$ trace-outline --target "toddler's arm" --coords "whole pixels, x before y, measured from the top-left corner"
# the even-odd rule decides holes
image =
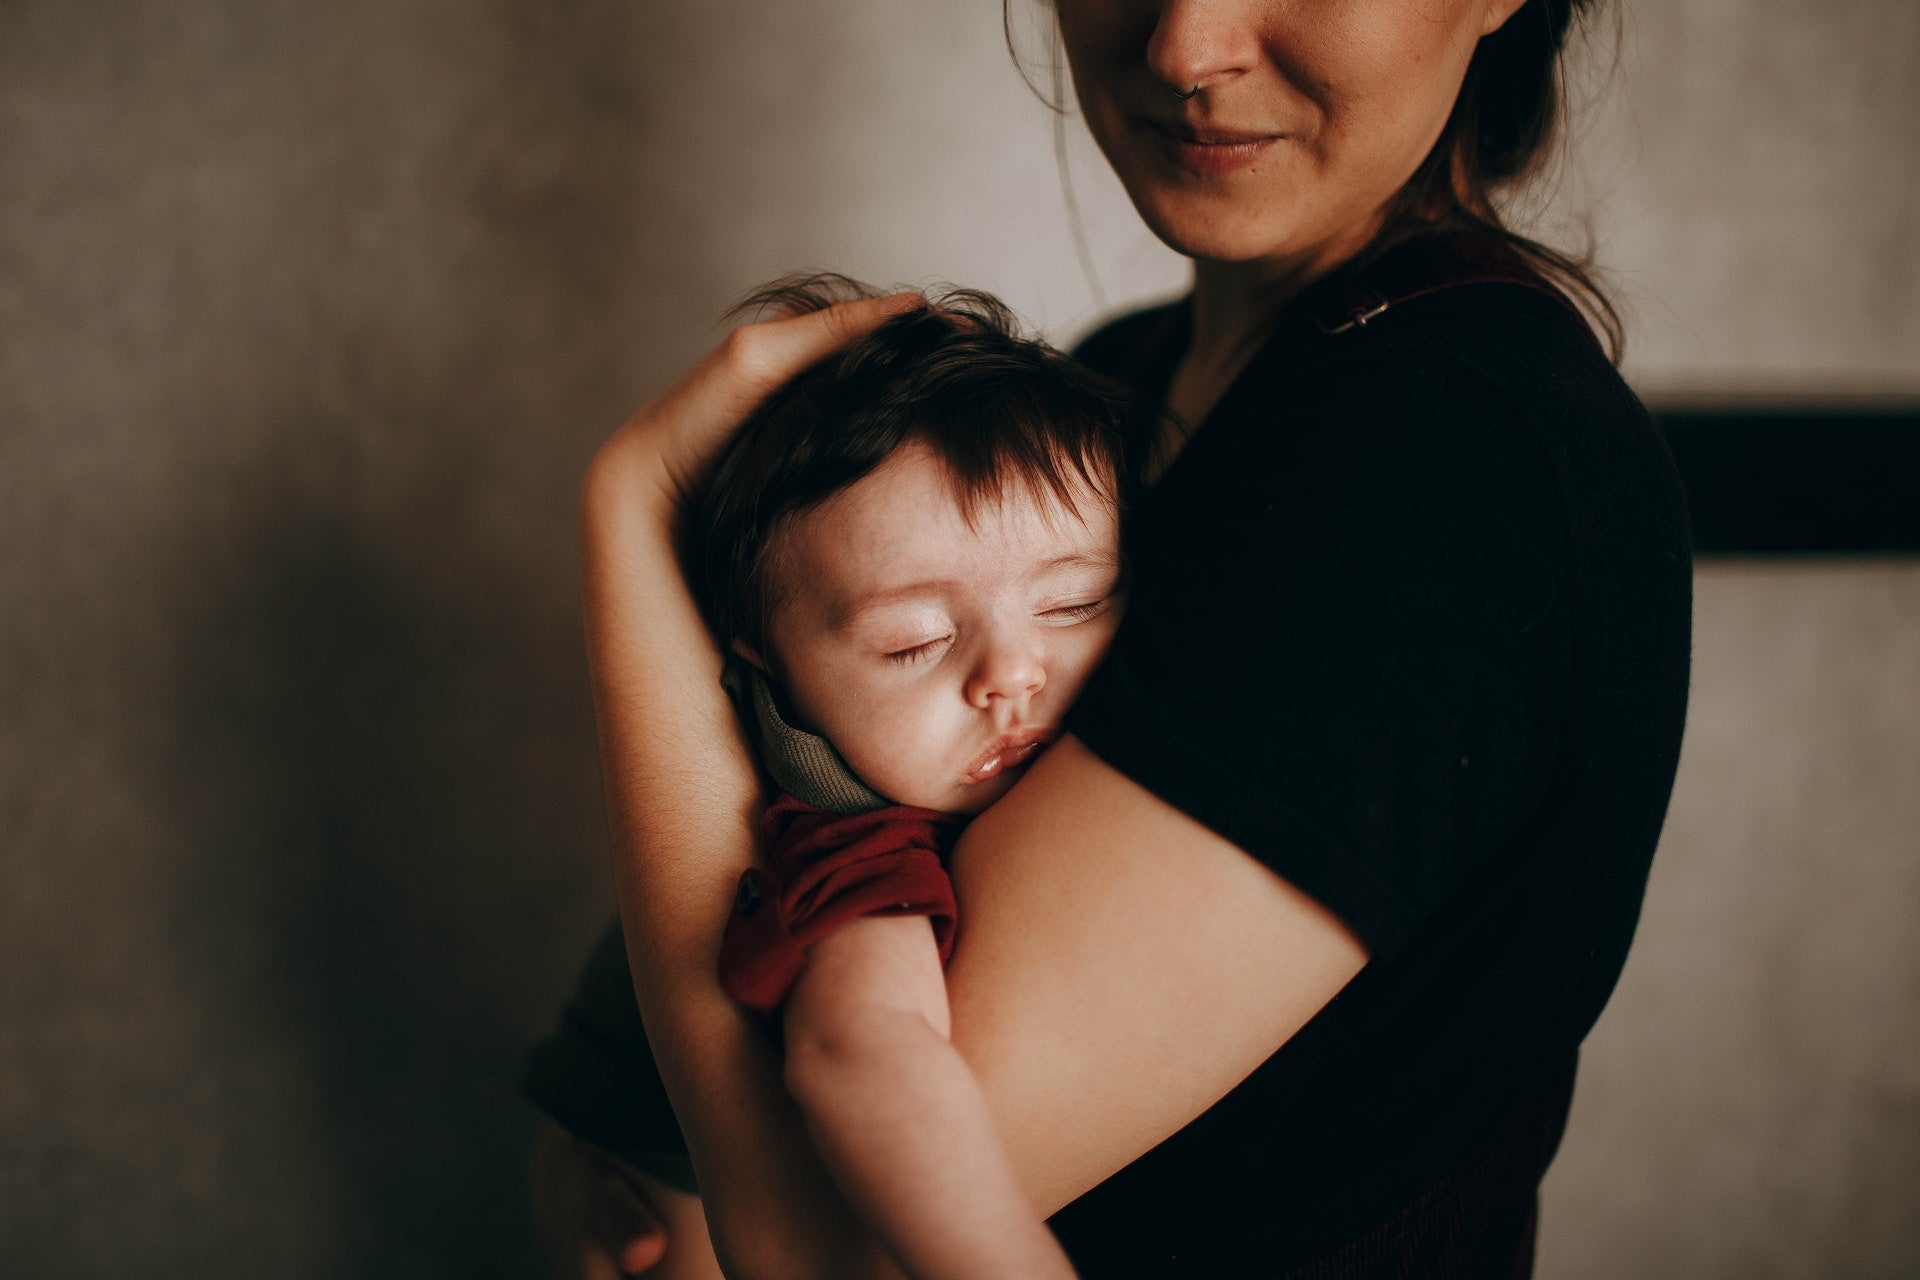
[[[950,1024],[943,974],[929,923],[925,916],[870,916],[849,922],[814,944],[784,1011],[786,1085],[802,1110],[819,1153],[856,1209],[877,1229],[901,1266],[918,1280],[1073,1277],[1071,1265],[1018,1184],[978,1084],[948,1038]]]

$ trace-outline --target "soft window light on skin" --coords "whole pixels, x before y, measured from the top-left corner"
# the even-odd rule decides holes
[[[909,444],[859,481],[788,523],[772,548],[783,593],[769,630],[774,670],[803,724],[827,738],[868,786],[898,802],[958,813],[975,814],[1000,797],[1048,740],[1108,648],[1121,613],[1118,519],[1112,503],[1074,477],[1076,515],[1051,494],[1010,479],[1000,498],[982,497],[969,525],[944,464],[925,445]]]

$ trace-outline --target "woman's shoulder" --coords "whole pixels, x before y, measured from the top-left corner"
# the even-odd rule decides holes
[[[1691,555],[1689,520],[1677,471],[1659,428],[1575,311],[1544,289],[1510,281],[1467,284],[1411,298],[1303,350],[1271,344],[1189,442],[1165,501],[1200,528],[1208,511],[1231,511],[1240,496],[1326,513],[1320,553],[1361,532],[1412,547],[1469,517],[1487,516],[1490,542],[1507,530],[1543,551],[1561,589],[1580,595],[1589,622],[1628,608],[1658,609],[1669,624],[1683,615]]]
[[[1223,492],[1267,488],[1298,475],[1344,476],[1361,485],[1379,473],[1417,468],[1495,506],[1525,500],[1581,538],[1611,533],[1623,504],[1667,556],[1689,557],[1686,512],[1676,470],[1660,431],[1578,310],[1511,250],[1484,237],[1436,237],[1405,245],[1375,265],[1304,295],[1199,428],[1174,470],[1184,476],[1172,489],[1203,492],[1211,505]],[[1100,325],[1074,351],[1086,365],[1149,392],[1164,388],[1186,339],[1189,311],[1183,299],[1134,310]]]
[[[1682,547],[1687,541],[1687,513],[1677,471],[1659,426],[1579,314],[1562,299],[1538,288],[1488,283],[1418,298],[1379,318],[1345,356],[1330,361],[1316,377],[1322,393],[1338,398],[1338,388],[1363,381],[1414,427],[1443,425],[1477,417],[1501,420],[1512,445],[1535,453],[1557,482],[1567,518],[1575,530],[1607,528],[1620,505],[1628,502],[1646,529],[1661,528],[1666,542]]]
[[[1296,348],[1270,343],[1205,428],[1261,454],[1278,444],[1289,454],[1319,438],[1330,448],[1373,453],[1444,449],[1449,441],[1470,453],[1499,450],[1527,453],[1573,507],[1584,506],[1583,495],[1640,493],[1642,511],[1658,510],[1678,536],[1685,528],[1685,511],[1672,461],[1658,427],[1580,315],[1561,297],[1542,286],[1507,280],[1463,284],[1393,303],[1363,323],[1335,333],[1319,333]]]
[[[1575,395],[1596,412],[1644,422],[1645,411],[1584,318],[1558,293],[1514,281],[1489,281],[1458,286],[1400,302],[1373,319],[1342,347],[1330,338],[1326,355],[1346,371],[1373,368],[1389,375],[1396,366],[1444,365],[1472,375],[1467,384],[1477,383],[1513,402],[1513,407],[1528,418]]]
[[[1518,452],[1562,468],[1579,465],[1584,450],[1566,447],[1587,437],[1630,437],[1650,441],[1657,433],[1644,408],[1580,320],[1563,302],[1537,288],[1496,281],[1466,285],[1388,305],[1365,320],[1331,332],[1296,315],[1293,334],[1279,334],[1256,353],[1202,423],[1190,446],[1189,470],[1238,472],[1330,464],[1346,456],[1388,467],[1397,458],[1453,453]],[[1128,316],[1100,338],[1099,356],[1125,359],[1125,348],[1156,315]]]
[[[1290,418],[1316,399],[1409,397],[1429,408],[1483,411],[1495,404],[1528,419],[1551,421],[1563,417],[1570,400],[1589,417],[1645,426],[1647,415],[1575,305],[1504,242],[1480,235],[1436,235],[1407,241],[1367,266],[1323,280],[1295,302],[1242,372],[1237,393],[1222,404],[1227,416],[1260,415],[1279,394],[1287,401]],[[1130,310],[1097,326],[1072,348],[1077,359],[1095,370],[1149,391],[1161,388],[1188,339],[1191,313],[1184,297]]]
[[[1364,378],[1391,392],[1406,371],[1448,367],[1473,377],[1462,379],[1457,390],[1468,395],[1476,387],[1512,398],[1523,413],[1570,380],[1604,392],[1607,409],[1634,414],[1640,407],[1592,329],[1568,297],[1511,252],[1483,266],[1482,256],[1456,258],[1440,247],[1420,255],[1421,242],[1410,245],[1375,269],[1324,281],[1299,298],[1246,368],[1246,380],[1265,383],[1284,373],[1289,385],[1312,392],[1325,382]],[[1116,324],[1139,323],[1131,315]]]

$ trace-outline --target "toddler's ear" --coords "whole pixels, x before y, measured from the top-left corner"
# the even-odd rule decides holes
[[[756,649],[742,638],[736,637],[731,642],[730,646],[733,652],[758,669],[764,674],[771,675],[767,664]]]

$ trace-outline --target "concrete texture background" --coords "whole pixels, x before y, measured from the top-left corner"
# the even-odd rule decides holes
[[[620,4],[579,0],[103,3],[14,0],[0,8],[0,1275],[528,1275],[533,1267],[521,1177],[531,1118],[511,1091],[516,1055],[552,1011],[610,900],[578,631],[571,520],[575,479],[598,439],[714,338],[714,317],[748,284],[798,265],[989,287],[1062,340],[1111,307],[1179,286],[1179,265],[1139,225],[1074,123],[1065,143],[1097,289],[1079,264],[1055,164],[1052,117],[1019,85],[989,2]],[[1547,1188],[1542,1276],[1913,1276],[1920,1250],[1920,662],[1920,565],[1892,562],[1706,566],[1699,583],[1696,695],[1681,777],[1636,953],[1590,1048],[1573,1127]],[[1913,394],[1920,388],[1920,12],[1907,0],[1635,0],[1621,46],[1593,57],[1567,174],[1537,212],[1560,235],[1586,212],[1634,324],[1629,372],[1650,395]]]

